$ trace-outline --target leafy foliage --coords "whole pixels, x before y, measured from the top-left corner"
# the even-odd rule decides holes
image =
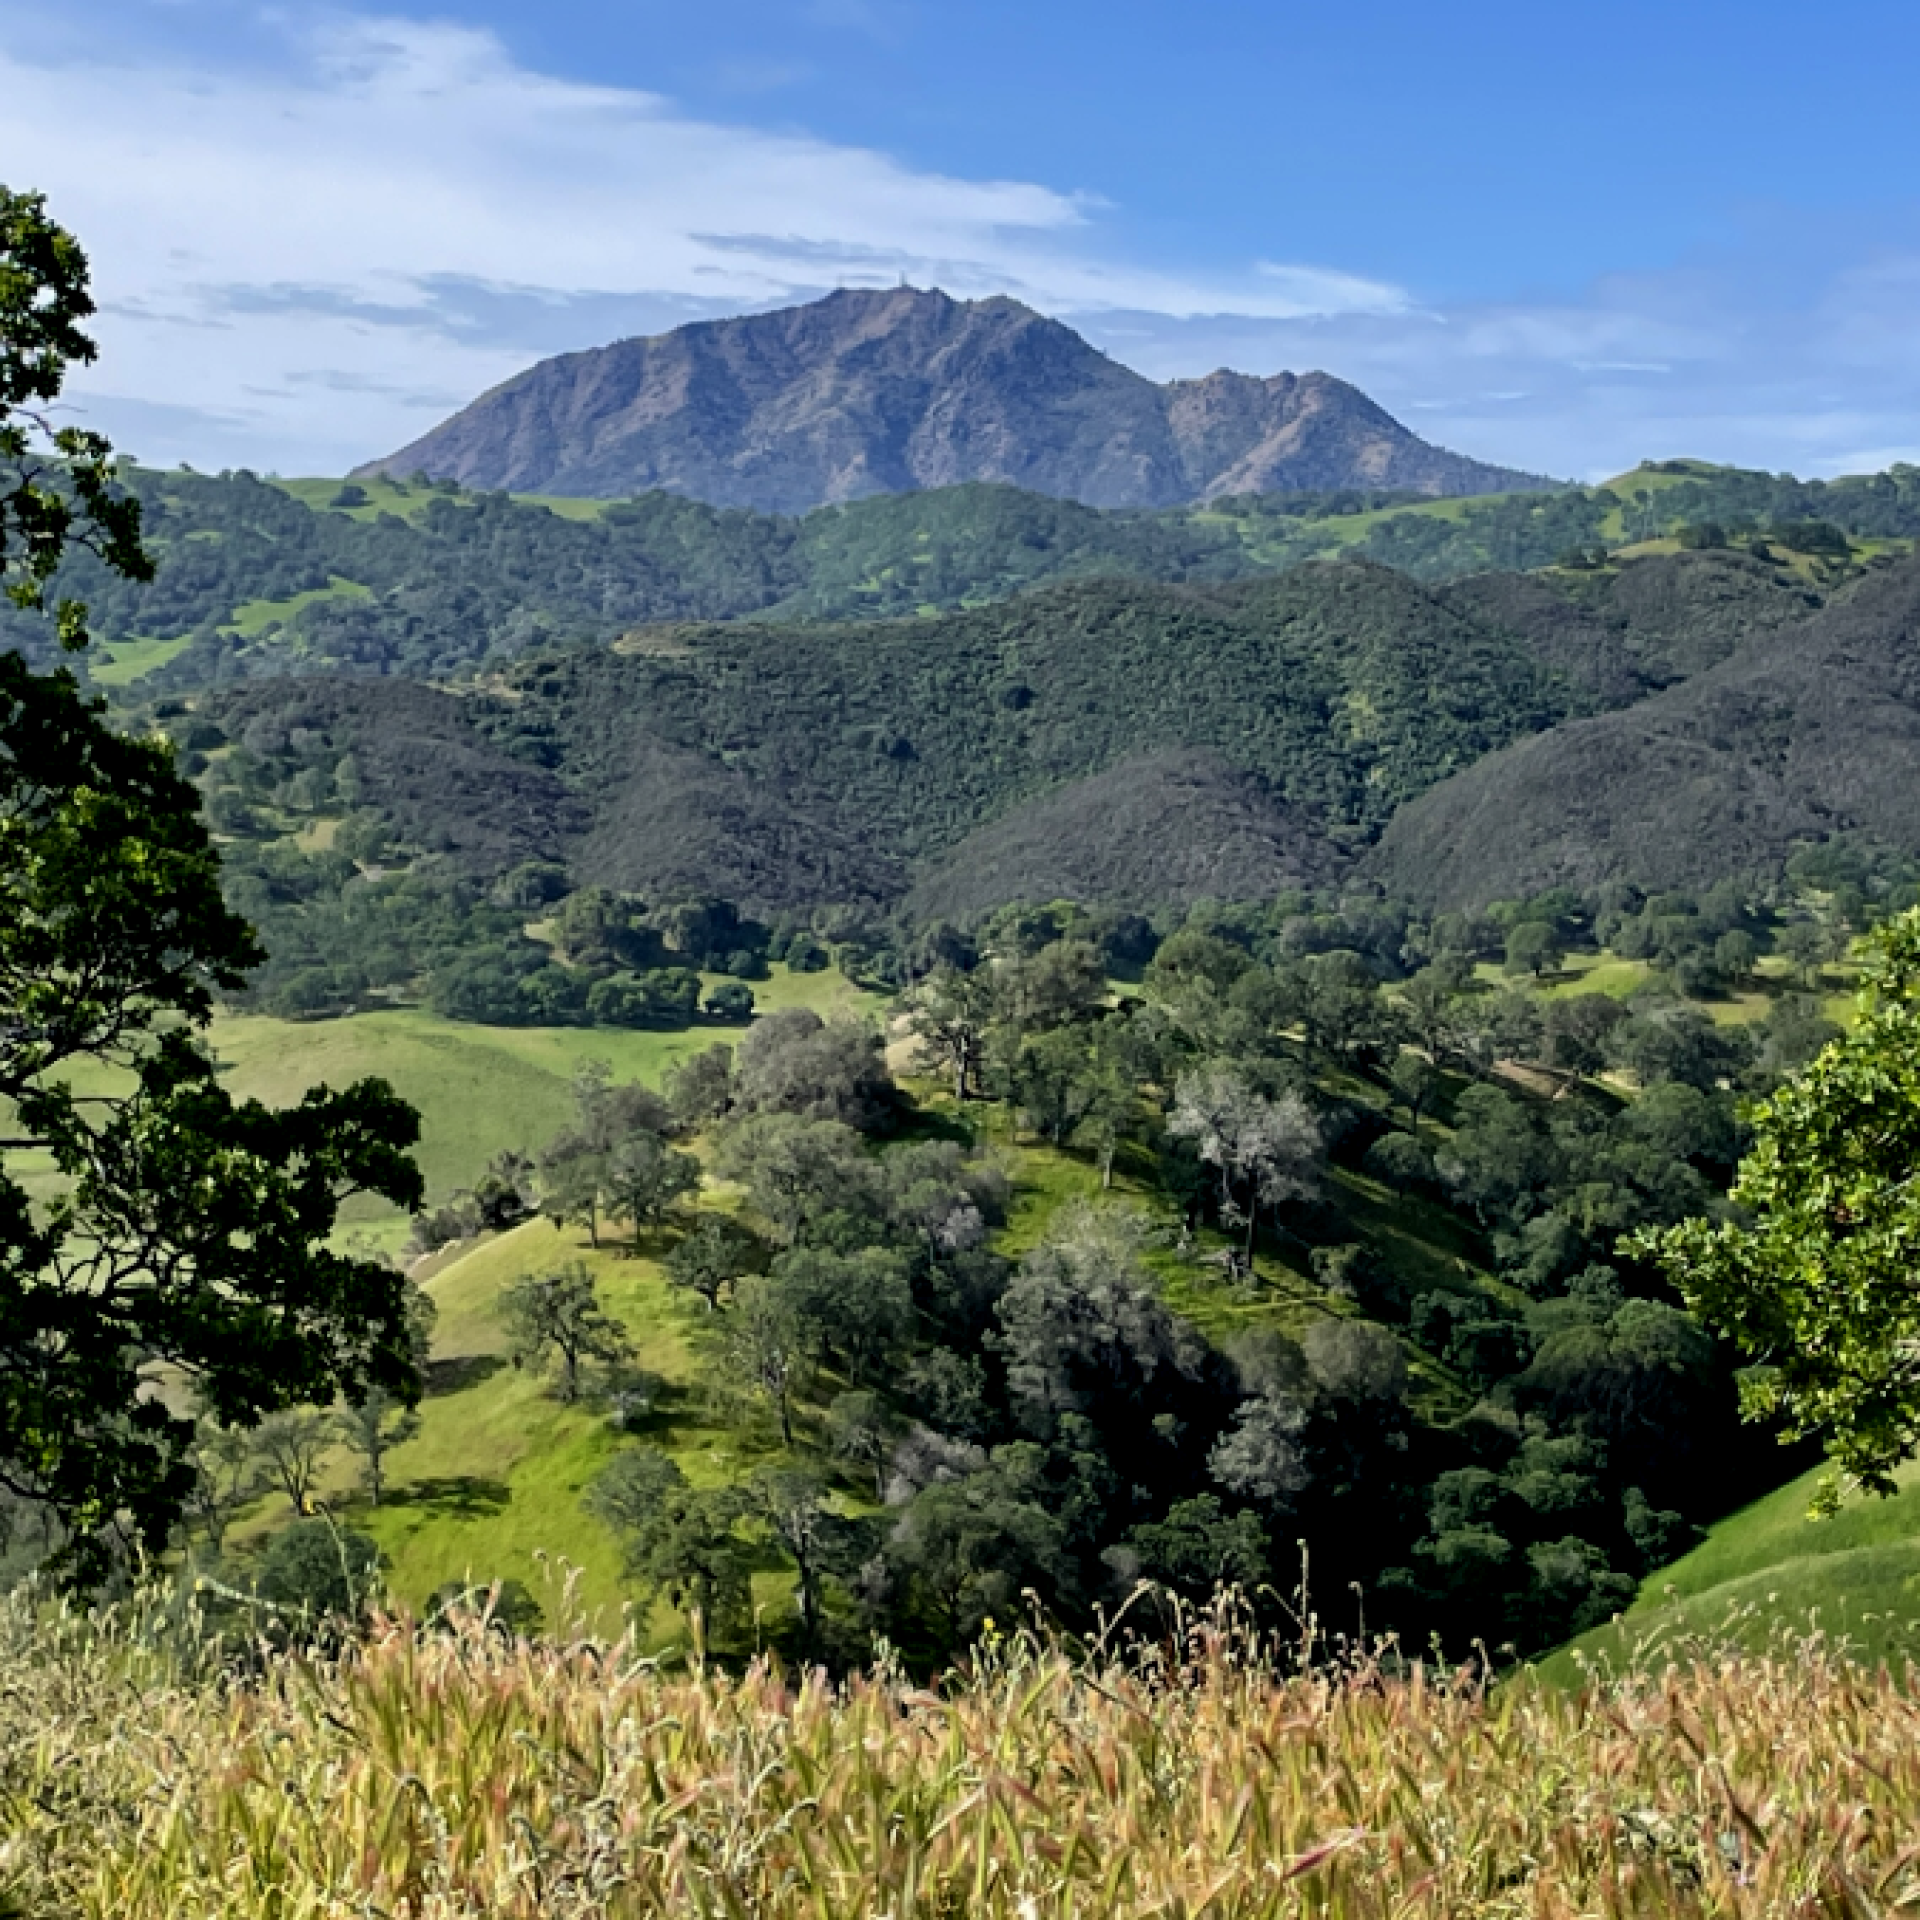
[[[100,1576],[121,1533],[162,1548],[194,1485],[195,1420],[173,1411],[158,1389],[163,1375],[188,1382],[212,1420],[242,1427],[279,1408],[377,1388],[405,1397],[417,1391],[398,1275],[380,1263],[331,1252],[326,1243],[343,1201],[366,1192],[406,1206],[418,1202],[417,1119],[381,1082],[313,1093],[284,1113],[230,1098],[199,1041],[217,989],[235,989],[259,955],[252,933],[221,899],[218,864],[191,788],[175,774],[166,744],[111,732],[65,670],[36,675],[19,652],[0,653],[0,1102],[11,1119],[0,1147],[0,1487],[50,1510],[65,1530],[64,1564],[77,1578]],[[17,603],[38,604],[65,548],[92,541],[104,566],[140,575],[137,514],[110,489],[105,444],[56,434],[47,464],[31,454],[32,407],[55,399],[68,361],[92,356],[76,325],[89,313],[84,257],[32,199],[0,192],[0,460],[14,475],[0,497],[0,568]],[[68,602],[58,616],[64,642],[82,643],[82,608]],[[107,1090],[82,1096],[73,1081],[86,1070]],[[36,1155],[38,1204],[24,1181]]]
[[[1911,1181],[1920,1150],[1920,913],[1911,912],[1881,928],[1869,943],[1868,976],[1857,1023],[1752,1113],[1753,1141],[1730,1190],[1741,1217],[1724,1221],[1690,1220],[1642,1237],[1639,1251],[1662,1262],[1698,1313],[1737,1342],[1756,1364],[1743,1380],[1743,1400],[1752,1415],[1780,1418],[1790,1436],[1819,1435],[1846,1476],[1877,1493],[1893,1492],[1892,1470],[1920,1448],[1920,1317],[1911,1282],[1920,1229]]]
[[[558,1367],[557,1395],[564,1403],[576,1399],[581,1391],[583,1367],[590,1361],[616,1366],[631,1352],[624,1326],[603,1309],[593,1275],[584,1264],[575,1260],[548,1274],[524,1276],[502,1292],[498,1310],[507,1330],[515,1363],[541,1367],[551,1359]]]

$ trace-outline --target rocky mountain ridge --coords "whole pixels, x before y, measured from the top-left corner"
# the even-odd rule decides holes
[[[479,489],[620,498],[659,489],[722,505],[793,514],[867,496],[991,480],[1104,508],[1156,508],[1238,494],[1352,488],[1404,490],[1438,496],[1528,490],[1546,482],[1428,445],[1352,385],[1321,372],[1260,377],[1227,371],[1161,386],[1098,351],[1071,329],[1006,297],[960,302],[936,290],[843,290],[803,306],[690,326],[543,361],[487,393],[410,445],[359,470],[361,476],[427,474]]]

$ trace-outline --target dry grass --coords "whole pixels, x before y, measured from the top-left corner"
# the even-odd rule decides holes
[[[1920,1906],[1920,1709],[1901,1686],[1813,1644],[1789,1660],[1728,1659],[1570,1694],[1524,1682],[1487,1690],[1466,1674],[1279,1678],[1209,1625],[1145,1663],[1076,1659],[1024,1634],[1001,1640],[938,1694],[884,1673],[840,1685],[756,1666],[741,1674],[665,1670],[620,1644],[516,1645],[480,1626],[425,1635],[391,1621],[343,1659],[274,1660],[249,1680],[194,1675],[143,1630],[14,1605],[0,1628],[0,1913],[198,1919],[574,1920],[639,1915],[814,1920],[1088,1920],[1117,1915],[1246,1920],[1256,1916],[1869,1916]]]

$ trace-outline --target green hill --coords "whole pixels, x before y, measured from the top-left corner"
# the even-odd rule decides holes
[[[1327,883],[1338,874],[1340,859],[1315,820],[1299,817],[1272,798],[1259,778],[1237,772],[1207,752],[1170,752],[1140,756],[1016,806],[945,852],[917,881],[905,905],[914,918],[968,923],[1006,902],[1068,900],[1129,911],[1144,903],[1186,906],[1199,899],[1258,899]]]
[[[1900,1491],[1888,1499],[1856,1497],[1830,1520],[1807,1517],[1821,1471],[1814,1469],[1710,1528],[1698,1548],[1647,1578],[1633,1606],[1616,1621],[1581,1636],[1541,1665],[1549,1678],[1575,1679],[1585,1663],[1603,1662],[1615,1670],[1680,1658],[1693,1648],[1731,1645],[1754,1651],[1785,1648],[1814,1631],[1842,1640],[1868,1661],[1920,1658],[1920,1462],[1899,1472]]]
[[[319,1483],[334,1518],[374,1536],[396,1596],[417,1605],[450,1580],[514,1578],[534,1589],[562,1562],[604,1626],[635,1591],[614,1534],[580,1499],[604,1466],[636,1442],[660,1449],[695,1489],[737,1489],[767,1468],[818,1476],[834,1520],[867,1528],[864,1560],[839,1567],[847,1632],[874,1617],[909,1620],[917,1646],[942,1645],[922,1586],[866,1588],[854,1576],[894,1539],[921,1480],[879,1510],[872,1473],[828,1441],[835,1397],[861,1382],[883,1405],[890,1474],[973,1480],[998,1503],[1028,1500],[996,1473],[1066,1474],[1044,1496],[1088,1535],[1082,1561],[1032,1571],[1071,1618],[1154,1565],[1190,1584],[1257,1551],[1286,1580],[1301,1538],[1340,1618],[1357,1581],[1373,1626],[1541,1645],[1617,1603],[1675,1532],[1766,1472],[1765,1448],[1734,1425],[1724,1361],[1684,1318],[1602,1270],[1620,1220],[1669,1218],[1710,1202],[1731,1096],[1662,1081],[1644,1116],[1615,1083],[1580,1083],[1536,1069],[1459,1070],[1492,1052],[1472,1031],[1482,1016],[1517,1046],[1508,997],[1470,984],[1448,1019],[1450,1064],[1435,1076],[1372,1034],[1391,1002],[1333,955],[1259,968],[1242,950],[1196,931],[1123,996],[1095,996],[1067,1027],[996,1027],[987,1051],[995,1097],[956,1104],[942,1083],[915,1075],[897,1124],[859,1149],[865,1172],[793,1257],[806,1262],[873,1245],[913,1263],[914,1309],[884,1374],[818,1355],[792,1405],[793,1437],[743,1395],[736,1298],[713,1310],[668,1283],[662,1265],[694,1218],[743,1217],[782,1244],[766,1192],[722,1177],[740,1119],[685,1140],[705,1166],[698,1210],[629,1242],[537,1219],[447,1246],[417,1270],[438,1311],[420,1431],[387,1459],[387,1497],[372,1507],[344,1450],[330,1456]],[[235,1090],[286,1101],[313,1081],[381,1072],[421,1108],[430,1199],[443,1203],[503,1149],[533,1152],[571,1121],[569,1076],[593,1055],[646,1082],[723,1035],[461,1025],[400,1008],[328,1022],[223,1017],[213,1038]],[[1140,1222],[1140,1296],[1121,1295],[1116,1352],[1064,1393],[1069,1424],[1041,1446],[1008,1364],[1003,1304],[1077,1231],[1078,1209]],[[1167,1111],[1194,1059],[1226,1064],[1312,1113],[1319,1171],[1236,1265],[1245,1226],[1225,1216],[1213,1171],[1181,1148]],[[507,1286],[582,1260],[633,1341],[632,1368],[570,1403],[510,1363],[498,1307]],[[893,1157],[961,1146],[1002,1194],[985,1244],[942,1252],[953,1206],[932,1171],[905,1232],[874,1196]],[[1112,1044],[1132,1086],[1109,1188],[1095,1143],[1049,1117],[1058,1064]],[[777,969],[758,986],[762,1013],[798,1006],[892,1018],[890,1004],[830,974]],[[1247,1455],[1252,1504],[1220,1509],[1225,1435],[1263,1393],[1277,1423]],[[791,1620],[792,1564],[756,1535],[751,1588],[776,1640]],[[241,1516],[232,1543],[261,1545],[290,1518],[283,1493]],[[1230,1009],[1182,981],[1193,962],[1243,970]],[[1028,1328],[1049,1343],[1087,1337],[1069,1293]],[[1027,1006],[1073,951],[1043,947],[1007,1006]],[[1392,1065],[1414,1066],[1425,1111],[1411,1133]],[[361,1215],[344,1228],[397,1251],[402,1222]],[[677,1638],[685,1627],[663,1601],[642,1626],[650,1642]],[[1308,998],[1293,1029],[1285,998],[1340,984],[1341,1007]],[[1605,1192],[1606,1219],[1583,1237],[1577,1210]],[[1131,1342],[1144,1342],[1146,1381],[1128,1388]],[[914,1052],[896,1025],[890,1059],[907,1072]]]
[[[371,810],[399,840],[487,877],[532,860],[565,864],[575,880],[662,898],[717,893],[759,913],[912,897],[929,911],[964,917],[1015,899],[1070,897],[1148,908],[1203,896],[1248,899],[1328,878],[1386,831],[1367,868],[1393,895],[1471,908],[1565,884],[1587,892],[1614,879],[1667,888],[1777,870],[1797,842],[1862,828],[1896,849],[1920,845],[1902,781],[1906,697],[1898,663],[1913,564],[1890,562],[1827,593],[1750,556],[1707,551],[1655,556],[1598,572],[1493,575],[1435,588],[1363,559],[1307,564],[1272,578],[1202,585],[1086,579],[914,620],[702,623],[649,628],[607,646],[546,647],[453,689],[395,677],[283,677],[200,695],[166,722],[190,746],[206,733],[199,772],[223,822],[268,807]]]
[[[270,809],[349,804],[374,811],[403,841],[489,875],[530,860],[565,861],[576,880],[658,895],[717,892],[757,911],[900,894],[910,867],[945,854],[978,828],[1079,782],[1187,747],[1261,783],[1288,818],[1280,838],[1303,853],[1277,862],[1272,824],[1241,839],[1242,857],[1219,858],[1217,806],[1161,808],[1168,843],[1138,875],[1141,907],[1205,887],[1229,898],[1269,893],[1283,865],[1305,875],[1329,871],[1341,842],[1372,836],[1400,803],[1508,742],[1593,706],[1592,696],[1537,660],[1529,643],[1381,566],[1343,562],[1215,588],[1101,581],[1055,586],[991,606],[918,620],[783,626],[748,621],[654,630],[629,645],[538,652],[459,697],[400,681],[284,679],[209,696],[175,731],[237,748],[198,767],[222,822]],[[1049,801],[1060,879],[1125,869],[1126,811],[1099,807],[1097,791],[1085,806]],[[1000,898],[1020,897],[1034,880],[1015,863]]]
[[[329,668],[436,678],[558,639],[606,643],[649,623],[749,618],[781,621],[897,617],[985,604],[1048,582],[1097,577],[1196,583],[1255,577],[1336,553],[1374,560],[1431,583],[1599,558],[1703,526],[1742,546],[1757,536],[1781,565],[1812,586],[1846,573],[1846,541],[1860,557],[1920,535],[1920,489],[1910,468],[1827,484],[1723,469],[1624,476],[1606,487],[1433,500],[1382,492],[1257,493],[1157,511],[1103,511],[1007,486],[976,484],[859,501],[794,518],[713,507],[666,493],[595,502],[465,491],[450,482],[295,480],[132,470],[159,570],[152,584],[124,582],[81,553],[59,583],[93,608],[101,685],[171,691],[232,678]],[[50,650],[44,621],[0,608],[0,643]]]
[[[1920,808],[1909,773],[1920,745],[1920,695],[1911,676],[1911,635],[1920,612],[1920,562],[1894,562],[1797,621],[1753,632],[1717,663],[1652,698],[1521,740],[1425,793],[1397,816],[1372,856],[1371,870],[1393,893],[1456,907],[1563,885],[1587,891],[1621,880],[1656,889],[1701,885],[1729,875],[1777,872],[1795,845],[1850,832],[1902,850],[1920,846]]]

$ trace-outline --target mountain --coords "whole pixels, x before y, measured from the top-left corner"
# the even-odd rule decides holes
[[[1499,750],[1415,799],[1398,813],[1367,861],[1371,874],[1397,896],[1444,906],[1472,906],[1563,885],[1589,890],[1617,879],[1656,889],[1694,887],[1732,874],[1777,872],[1795,844],[1852,832],[1912,853],[1920,846],[1920,559],[1886,565],[1814,614],[1749,638],[1703,672],[1622,710],[1567,722]]]
[[[540,362],[356,477],[430,475],[478,488],[585,497],[628,497],[657,488],[722,505],[795,515],[825,503],[989,480],[1101,507],[1159,507],[1229,495],[1354,487],[1447,496],[1533,489],[1547,482],[1428,446],[1355,388],[1321,372],[1260,378],[1224,371],[1163,387],[1116,363],[1065,326],[1005,297],[959,302],[936,290],[842,290],[808,305],[678,329]]]

